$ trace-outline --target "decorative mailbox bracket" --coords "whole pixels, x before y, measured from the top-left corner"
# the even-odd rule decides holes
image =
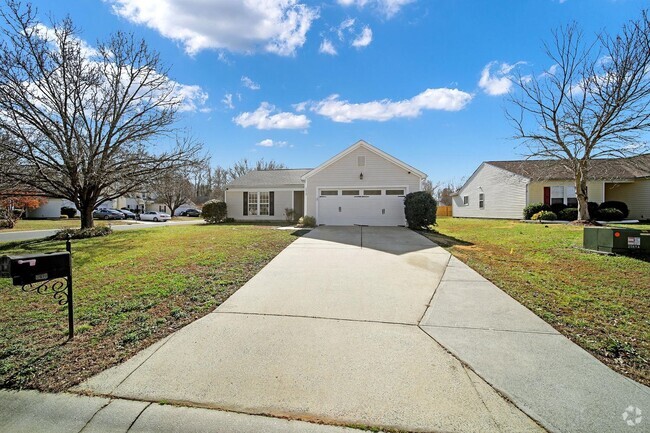
[[[71,242],[67,239],[65,252],[59,252],[33,255],[11,256],[0,256],[0,277],[11,278],[14,286],[21,286],[21,290],[25,292],[33,292],[43,295],[51,295],[59,305],[68,305],[68,339],[74,338],[73,308],[72,271],[71,262]]]

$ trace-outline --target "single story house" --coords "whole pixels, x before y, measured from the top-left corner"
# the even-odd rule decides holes
[[[560,160],[523,160],[518,161],[484,161],[458,191],[452,195],[453,217],[521,219],[523,208],[531,203],[562,203],[571,207],[577,207],[575,184],[571,172]],[[630,212],[629,219],[650,220],[650,153],[628,158],[597,159],[592,161],[587,178],[588,201],[600,203],[604,201],[622,201],[628,205]]]
[[[249,172],[226,185],[225,198],[229,216],[237,220],[285,220],[285,209],[293,209],[297,218],[306,215],[315,217],[318,225],[355,225],[396,226],[405,225],[404,206],[405,194],[422,190],[422,181],[427,178],[424,173],[369,144],[362,139],[314,169],[287,169]]]

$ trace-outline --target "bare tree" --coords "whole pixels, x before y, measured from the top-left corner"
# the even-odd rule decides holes
[[[579,220],[589,220],[587,186],[591,159],[630,156],[644,152],[648,145],[641,143],[641,134],[650,128],[650,24],[646,10],[640,19],[627,23],[617,36],[604,32],[587,42],[575,23],[554,31],[552,43],[545,45],[545,52],[553,64],[549,70],[539,75],[519,75],[517,82],[520,91],[510,97],[520,113],[506,113],[516,128],[515,138],[523,140],[527,146],[529,157],[557,160],[574,175],[579,214]]]
[[[440,183],[436,183],[434,186],[433,182],[429,179],[426,179],[422,181],[422,190],[429,193],[431,196],[435,197],[436,191],[440,186]]]
[[[228,170],[229,180],[233,180],[251,171],[262,171],[282,169],[287,167],[282,163],[277,162],[273,160],[268,161],[268,162],[263,159],[258,160],[252,166],[249,162],[247,158],[243,158],[237,162],[231,167]]]
[[[189,202],[194,192],[194,186],[190,180],[187,173],[179,170],[173,172],[169,172],[152,183],[152,191],[156,196],[156,201],[165,204],[170,210],[170,215],[174,216],[176,210],[181,206]]]
[[[212,194],[215,199],[224,201],[225,196],[225,188],[226,184],[230,181],[229,169],[224,168],[218,165],[214,170],[212,178],[213,179],[212,190]]]
[[[453,201],[452,198],[452,194],[458,191],[464,182],[461,178],[461,182],[457,182],[454,180],[449,181],[445,184],[437,189],[436,190],[436,197],[439,205],[444,206],[452,206]]]
[[[147,44],[121,32],[116,33],[93,49],[82,40],[70,19],[50,23],[49,29],[38,22],[30,6],[22,7],[17,1],[9,0],[0,11],[3,37],[0,43],[0,127],[9,139],[0,141],[0,153],[14,161],[4,176],[21,184],[29,185],[49,197],[70,199],[81,212],[81,227],[93,227],[93,210],[99,202],[113,199],[136,190],[146,183],[191,161],[200,148],[190,140],[179,140],[173,149],[154,153],[151,143],[170,133],[181,101],[173,81],[169,80],[158,54],[148,48]]]

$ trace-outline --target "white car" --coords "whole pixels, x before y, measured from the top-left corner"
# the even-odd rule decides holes
[[[167,221],[171,219],[170,215],[165,213],[152,211],[148,211],[150,212],[141,213],[138,218],[143,221],[152,221],[157,222],[161,221],[163,222]]]

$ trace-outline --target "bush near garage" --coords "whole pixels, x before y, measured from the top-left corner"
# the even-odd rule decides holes
[[[312,216],[306,216],[299,218],[298,223],[299,226],[304,227],[316,227],[316,218]]]
[[[436,225],[436,219],[437,203],[430,193],[424,191],[420,191],[407,194],[404,201],[405,207],[405,215],[409,228],[414,229],[426,229],[431,225]]]
[[[568,221],[576,221],[578,218],[578,209],[569,207],[564,209],[557,214],[557,216],[559,220]]]
[[[620,211],[623,215],[621,219],[626,219],[629,215],[629,209],[626,203],[619,201],[603,201],[599,206],[599,210],[610,209],[616,209]]]
[[[227,216],[227,206],[225,202],[217,200],[208,200],[203,206],[202,211],[202,215],[205,221],[210,224],[215,224],[223,221]]]
[[[621,210],[614,208],[605,208],[603,209],[599,209],[597,213],[597,219],[601,221],[620,221],[624,219],[624,214]]]
[[[551,211],[557,215],[559,215],[560,212],[568,207],[566,204],[562,203],[555,203],[550,205],[550,211]]]
[[[538,213],[542,211],[550,211],[550,207],[549,206],[542,203],[534,203],[525,207],[523,211],[523,215],[525,220],[531,220],[533,215]]]
[[[65,206],[60,208],[61,215],[65,215],[69,218],[74,218],[77,213],[77,209],[70,207]]]
[[[550,211],[540,211],[532,216],[530,220],[539,221],[553,221],[557,220],[557,216],[554,212]]]
[[[594,202],[588,202],[588,211],[590,219],[594,220],[597,216],[599,205],[598,203]]]

